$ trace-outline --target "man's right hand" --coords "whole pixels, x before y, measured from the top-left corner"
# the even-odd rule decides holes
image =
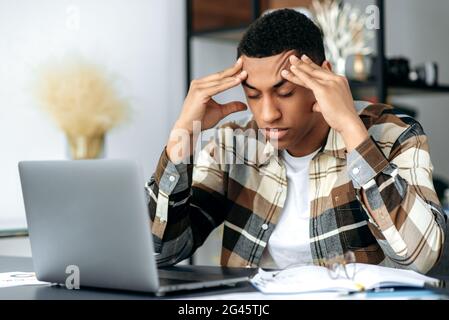
[[[201,130],[205,130],[214,127],[220,120],[233,113],[243,111],[248,108],[244,103],[237,101],[230,102],[225,104],[219,104],[211,98],[220,93],[237,86],[246,79],[247,75],[246,71],[242,71],[242,60],[241,58],[230,68],[225,70],[211,75],[204,78],[192,81],[180,115],[172,131],[166,150],[171,161],[179,160],[179,157],[183,158],[188,156],[188,154],[182,154],[172,155],[172,150],[175,145],[179,143],[178,139],[176,138],[178,130],[182,130],[187,131],[191,136],[193,133],[193,123],[198,120],[201,124]],[[192,146],[196,141],[191,141]],[[191,153],[193,145],[190,149]]]

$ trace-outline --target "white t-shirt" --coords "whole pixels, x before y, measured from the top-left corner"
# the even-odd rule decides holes
[[[302,157],[293,157],[285,150],[281,152],[285,165],[288,185],[287,190],[287,197],[277,225],[269,239],[267,247],[264,252],[260,266],[265,267],[280,268],[280,269],[299,264],[312,264],[312,259],[309,236],[310,211],[309,190],[309,166],[312,159],[318,152],[318,150],[309,155]]]

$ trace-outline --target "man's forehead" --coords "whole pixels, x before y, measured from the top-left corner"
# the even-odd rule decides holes
[[[261,58],[248,57],[244,55],[242,56],[243,62],[243,69],[260,69],[262,66],[265,69],[279,69],[288,62],[288,58],[296,52],[293,50],[288,50],[290,51],[285,51],[279,54],[267,57]]]
[[[248,72],[247,83],[254,87],[262,86],[266,86],[268,84],[274,85],[283,79],[280,74],[283,69],[289,68],[290,64],[288,58],[296,52],[293,50],[289,50],[277,55],[261,58],[255,58],[244,56],[242,57],[243,61],[243,69]]]

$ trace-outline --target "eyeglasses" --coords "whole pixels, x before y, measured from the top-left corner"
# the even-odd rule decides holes
[[[338,279],[345,278],[350,280],[354,280],[356,272],[356,261],[354,252],[348,251],[342,255],[335,254],[331,254],[325,263],[325,267],[327,268],[329,275],[331,279]],[[352,266],[348,267],[349,263]]]

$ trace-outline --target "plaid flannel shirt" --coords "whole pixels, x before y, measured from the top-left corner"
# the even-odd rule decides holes
[[[425,273],[437,262],[442,253],[446,219],[434,189],[432,178],[432,165],[426,136],[420,124],[411,117],[399,114],[391,106],[357,101],[355,105],[371,137],[348,154],[341,136],[331,128],[326,142],[311,162],[309,169],[310,227],[310,246],[314,263],[322,266],[330,255],[342,255],[349,250],[354,251],[357,262],[411,269]],[[264,250],[281,214],[287,193],[286,170],[278,151],[265,146],[264,153],[256,157],[242,155],[240,151],[246,146],[239,146],[233,129],[258,129],[255,121],[251,119],[245,124],[229,123],[217,128],[215,138],[200,152],[195,164],[172,164],[164,149],[155,172],[146,186],[155,248],[159,265],[171,265],[189,257],[201,246],[214,228],[224,223],[221,259],[222,266],[255,267],[259,265]],[[239,164],[220,164],[217,160],[217,151],[219,158],[233,157],[242,160]]]

